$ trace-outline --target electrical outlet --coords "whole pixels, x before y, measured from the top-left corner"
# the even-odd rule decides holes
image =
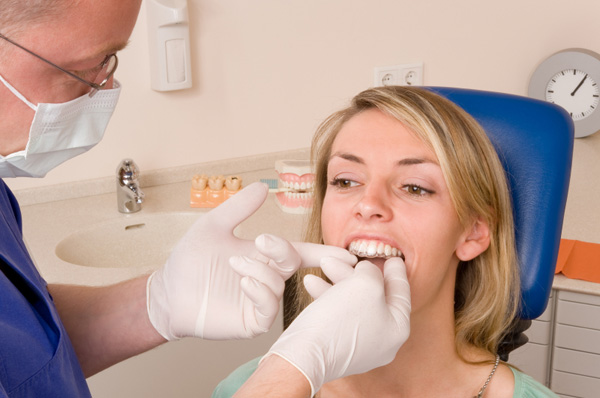
[[[423,63],[416,63],[412,64],[403,64],[394,66],[380,67],[376,67],[374,71],[374,85],[377,87],[381,86],[402,85],[423,85]]]

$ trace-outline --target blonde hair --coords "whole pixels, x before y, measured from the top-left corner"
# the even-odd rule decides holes
[[[426,89],[411,87],[384,87],[367,90],[355,96],[349,107],[333,114],[320,125],[313,139],[311,154],[316,173],[315,190],[315,201],[305,235],[306,241],[323,243],[321,225],[321,210],[327,185],[327,168],[332,146],[338,132],[347,121],[362,111],[375,108],[401,122],[434,151],[440,164],[459,221],[466,227],[478,216],[490,227],[490,245],[482,254],[470,261],[461,263],[458,269],[455,292],[455,338],[457,350],[461,356],[467,346],[475,346],[495,355],[502,338],[514,321],[520,297],[520,290],[511,201],[503,168],[496,152],[484,131],[475,120],[457,105]],[[299,271],[288,284],[284,304],[285,324],[289,324],[312,300],[302,285],[302,279],[307,272],[325,277],[319,269]]]

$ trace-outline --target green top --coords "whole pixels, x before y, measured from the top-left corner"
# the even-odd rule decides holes
[[[535,380],[531,377],[510,367],[514,375],[515,383],[515,388],[513,394],[513,398],[546,398],[544,397],[558,398],[558,396],[546,387]]]
[[[219,383],[213,392],[212,398],[228,398],[233,396],[233,395],[252,374],[257,369],[261,356],[242,365],[232,372],[232,373]]]
[[[259,357],[239,367],[226,378],[218,384],[212,395],[212,398],[230,398],[250,376],[256,369],[261,358]],[[513,398],[557,398],[559,397],[547,388],[529,376],[511,367],[515,381],[515,386]]]

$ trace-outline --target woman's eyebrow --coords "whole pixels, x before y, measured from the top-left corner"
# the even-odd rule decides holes
[[[430,159],[426,158],[405,158],[399,161],[396,163],[400,166],[406,166],[422,164],[428,164],[426,163],[437,165],[438,163]]]
[[[350,153],[348,153],[336,152],[329,157],[329,161],[336,157],[339,157],[346,160],[357,163],[361,164],[365,164],[364,160],[361,158],[357,156]]]
[[[438,163],[428,158],[412,157],[407,157],[409,158],[404,158],[398,161],[397,164],[399,166],[407,166],[423,164],[432,164],[437,165]],[[356,163],[361,164],[365,164],[365,161],[360,157],[356,155],[349,153],[336,152],[330,156],[329,161],[336,157]]]

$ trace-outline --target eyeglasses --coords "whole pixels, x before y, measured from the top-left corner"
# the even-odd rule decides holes
[[[88,95],[92,97],[100,90],[104,88],[117,69],[118,63],[118,59],[115,53],[107,55],[105,59],[97,66],[93,70],[98,72],[93,80],[94,81],[88,81],[40,56],[6,37],[0,33],[0,38],[1,38],[16,46],[39,59],[57,69],[65,73],[84,84],[88,85],[92,88]]]

